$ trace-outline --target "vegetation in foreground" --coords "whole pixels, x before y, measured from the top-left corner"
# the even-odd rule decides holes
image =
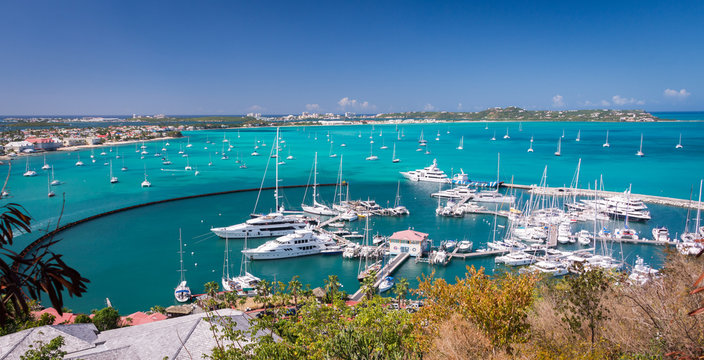
[[[704,357],[704,320],[689,312],[700,307],[702,293],[692,293],[692,286],[701,272],[704,259],[685,257],[670,253],[660,277],[651,279],[645,286],[629,284],[623,275],[594,270],[575,269],[579,274],[556,280],[539,278],[536,274],[519,274],[507,272],[491,276],[480,270],[468,266],[466,275],[452,283],[430,276],[421,278],[418,288],[411,292],[425,303],[419,310],[404,306],[408,289],[398,288],[395,299],[379,297],[369,290],[366,299],[355,305],[347,305],[338,291],[336,278],[326,280],[326,301],[320,302],[306,292],[298,293],[295,306],[291,289],[297,289],[295,278],[289,285],[264,283],[271,291],[265,304],[266,310],[254,319],[251,332],[236,331],[232,326],[213,330],[219,340],[218,345],[208,357],[212,359],[546,359],[696,359]],[[213,313],[213,323],[228,323]],[[258,340],[249,342],[256,334]]]

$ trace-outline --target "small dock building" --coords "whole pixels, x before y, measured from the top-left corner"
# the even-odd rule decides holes
[[[395,255],[407,253],[411,256],[421,256],[429,251],[430,247],[430,242],[428,238],[429,234],[409,229],[393,233],[389,238],[389,247],[391,255]]]

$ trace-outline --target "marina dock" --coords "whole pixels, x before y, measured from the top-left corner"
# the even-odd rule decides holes
[[[394,273],[410,256],[408,253],[403,253],[397,255],[393,258],[378,272],[374,286],[375,289],[379,287],[384,278]],[[349,298],[353,301],[360,301],[364,295],[363,289],[361,288]]]

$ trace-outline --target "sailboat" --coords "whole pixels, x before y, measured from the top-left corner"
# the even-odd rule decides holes
[[[388,145],[387,147],[384,143],[384,141],[382,138],[382,146],[379,148],[383,150],[388,149]]]
[[[461,139],[458,147],[456,148],[459,150],[463,150],[463,136],[461,136]]]
[[[84,166],[84,164],[80,159],[80,153],[77,153],[78,159],[78,160],[75,164],[75,166]]]
[[[494,131],[494,134],[490,140],[493,141],[497,140],[496,139],[496,131]]]
[[[223,142],[222,147],[221,154],[222,154],[221,158],[222,160],[226,160],[229,159],[228,155],[225,154],[225,142]]]
[[[172,163],[168,158],[168,152],[165,152],[165,155],[163,161],[162,159],[162,164],[165,165],[171,165]]]
[[[424,139],[423,134],[423,130],[421,130],[420,136],[418,142],[420,147],[421,146],[426,146],[427,144],[427,140]]]
[[[519,132],[522,132],[522,122],[519,122]]]
[[[506,134],[502,137],[505,139],[510,139],[508,126],[506,129]]]
[[[190,137],[187,137],[187,142],[188,142],[186,146],[186,148],[188,148],[192,147],[192,144],[190,144]]]
[[[23,176],[28,177],[32,177],[37,175],[36,171],[32,170],[30,170],[29,165],[29,157],[27,157],[26,167],[26,171],[23,174]]]
[[[212,166],[213,165],[212,158],[212,153],[209,153],[209,159],[208,166]],[[238,153],[238,157],[236,161],[236,163],[239,163],[239,151]]]
[[[286,160],[291,160],[295,158],[291,155],[290,151],[290,147],[287,147],[288,155],[286,158]]]
[[[609,130],[607,130],[606,134],[606,138],[605,143],[601,146],[604,147],[610,147],[609,141],[608,140],[609,134]]]
[[[191,293],[190,289],[187,284],[185,277],[185,271],[183,267],[183,247],[181,233],[181,229],[179,229],[179,244],[180,266],[180,279],[179,284],[176,288],[174,292],[174,296],[177,301],[181,303],[188,302],[191,298]]]
[[[370,156],[365,159],[371,161],[378,160],[378,157],[375,155],[373,155],[373,147],[374,146],[370,145]]]
[[[527,152],[534,152],[533,147],[532,149],[533,140],[533,136],[531,136],[529,150],[528,148]]]
[[[147,178],[146,165],[144,167],[144,180],[141,184],[141,187],[151,187],[151,183],[149,182]]]
[[[317,202],[317,195],[318,197],[317,188],[317,152],[315,153],[314,168],[314,175],[313,190],[312,195],[313,199],[312,206],[307,205],[303,204],[301,206],[304,212],[307,212],[313,214],[325,216],[334,216],[338,214],[326,205]]]
[[[43,170],[47,170],[51,169],[51,167],[46,161],[46,155],[44,155],[44,163],[41,169]]]
[[[563,128],[562,135],[561,137],[564,138],[565,136],[565,131]]]
[[[396,154],[395,151],[396,147],[396,143],[394,143],[393,148],[392,157],[392,161],[393,163],[397,163],[400,162],[400,159],[396,158]]]
[[[192,167],[190,165],[189,158],[187,158],[187,165],[185,166],[185,170],[188,171],[192,170]]]
[[[357,280],[361,281],[364,280],[368,275],[375,271],[379,271],[381,269],[381,265],[378,261],[368,265],[369,255],[361,255],[359,263]],[[365,223],[363,243],[363,247],[369,247],[369,216],[365,216]],[[362,266],[362,261],[364,261],[364,266]]]
[[[680,149],[683,148],[681,140],[682,138],[682,134],[680,133],[679,137],[679,141],[677,145],[675,147],[676,149]]]
[[[330,158],[334,158],[337,157],[337,154],[333,153],[333,142],[334,141],[330,140],[330,145],[329,156]]]
[[[48,193],[48,197],[52,197],[56,195],[55,194],[52,190],[51,187],[51,179],[48,173],[47,175],[47,183]]]
[[[56,179],[55,180],[54,171],[53,165],[51,168],[51,179],[50,185],[55,186],[60,185],[60,181]]]
[[[118,159],[122,158],[121,157],[121,155],[119,155],[119,148],[120,147],[116,148],[115,152],[116,154],[115,158]],[[164,151],[166,151],[165,147],[163,150]]]
[[[578,132],[577,136],[575,140],[576,142],[580,142],[581,140],[581,130],[578,130]]]
[[[225,264],[224,266],[222,283],[223,287],[226,291],[235,291],[242,296],[249,296],[256,295],[256,286],[262,280],[248,272],[248,267],[249,259],[245,256],[245,252],[247,249],[247,236],[244,237],[244,247],[242,251],[242,257],[239,277],[230,277],[229,270],[229,266],[228,240],[226,237],[226,247]]]
[[[125,165],[124,158],[123,158],[121,171],[127,171],[128,169]]]
[[[639,151],[634,155],[642,157],[644,156],[643,150],[642,152],[643,138],[643,133],[641,133],[640,146]]]
[[[557,151],[553,154],[556,156],[561,156],[561,141],[562,137],[561,137],[559,139],[558,137],[558,142]]]
[[[440,140],[440,131],[438,130],[435,140],[438,141]]]
[[[114,176],[113,175],[112,161],[109,162],[110,170],[110,183],[113,184],[118,182],[118,178]]]

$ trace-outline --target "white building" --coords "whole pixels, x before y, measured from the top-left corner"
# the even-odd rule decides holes
[[[430,243],[428,239],[428,234],[412,230],[409,229],[393,233],[389,239],[389,247],[391,256],[403,253],[408,253],[412,256],[420,256],[424,253],[428,252],[430,248]]]

